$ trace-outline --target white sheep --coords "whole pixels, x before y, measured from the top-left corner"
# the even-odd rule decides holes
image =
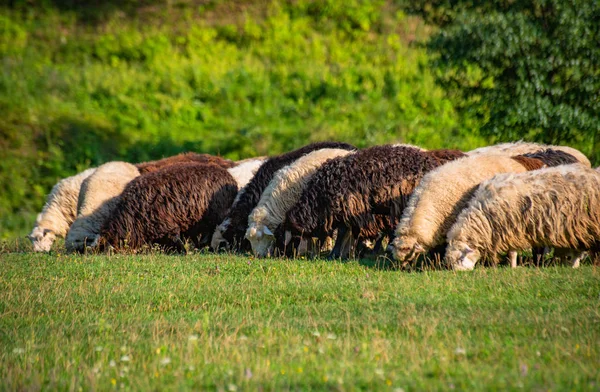
[[[395,238],[389,249],[396,259],[402,262],[409,262],[428,250],[444,243],[446,238],[446,234],[455,221],[458,215],[466,205],[479,184],[499,173],[518,173],[541,168],[545,164],[552,165],[575,162],[577,158],[563,152],[554,150],[545,150],[535,153],[535,159],[522,156],[512,157],[505,155],[493,153],[487,154],[482,153],[460,159],[446,164],[426,174],[417,187],[410,198],[401,220],[395,231]],[[517,253],[512,251],[509,255],[511,261],[511,265],[516,266]]]
[[[98,167],[96,171],[82,183],[77,210],[77,219],[73,222],[65,240],[66,250],[71,251],[82,251],[87,247],[91,248],[95,247],[98,241],[103,223],[111,216],[126,185],[140,174],[136,166],[125,162],[114,161],[104,164]]]
[[[478,148],[466,153],[467,155],[472,156],[484,154],[484,155],[495,154],[503,154],[511,156],[519,155],[543,150],[548,148],[565,152],[573,156],[582,164],[591,168],[591,164],[588,158],[578,150],[574,148],[566,146],[558,146],[518,141],[519,142],[505,143]]]
[[[527,173],[499,175],[481,184],[468,206],[459,216],[456,222],[447,235],[448,246],[446,253],[446,260],[455,270],[471,270],[482,256],[495,260],[498,253],[512,249],[519,250],[535,247],[550,247],[575,250],[579,252],[587,250],[597,251],[600,245],[600,174],[596,171],[578,164],[543,169]],[[581,257],[574,257],[573,266],[578,266]]]
[[[275,240],[274,232],[285,219],[286,212],[297,202],[308,182],[320,166],[330,159],[347,155],[354,152],[342,149],[320,149],[312,152],[300,158],[293,163],[277,171],[275,175],[263,193],[259,202],[248,218],[248,228],[244,237],[249,240],[256,255],[264,257],[272,253]]]
[[[238,189],[240,190],[246,186],[248,182],[252,179],[258,170],[260,168],[267,158],[265,157],[258,157],[246,159],[236,162],[236,166],[232,168],[227,169],[229,173],[233,176],[236,181],[238,185]]]
[[[28,236],[32,243],[34,251],[39,252],[46,252],[50,250],[56,237],[65,237],[77,214],[77,206],[78,198],[82,182],[95,172],[96,168],[90,168],[76,175],[64,179],[58,182],[52,189],[40,214],[38,214],[34,228]]]

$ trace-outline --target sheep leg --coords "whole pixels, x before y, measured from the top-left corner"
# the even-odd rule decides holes
[[[579,268],[580,264],[580,261],[586,257],[587,255],[587,253],[585,252],[581,252],[574,258],[572,264],[572,268]]]
[[[328,257],[328,259],[332,259],[347,258],[349,255],[351,250],[353,237],[351,232],[347,226],[343,225],[338,228],[338,233],[336,243],[334,248]]]
[[[334,248],[333,248],[328,257],[329,260],[337,259],[340,258],[341,250],[343,246],[346,239],[346,237],[349,231],[347,226],[343,225],[337,228],[337,237]]]
[[[517,251],[512,250],[508,252],[508,257],[510,261],[511,268],[516,268],[517,266],[517,259],[518,255]]]
[[[175,251],[179,253],[187,253],[187,251],[185,247],[185,244],[181,237],[180,232],[176,234],[171,236],[170,240],[174,246]]]
[[[375,244],[375,245],[372,251],[373,254],[376,255],[380,252],[383,246],[383,242],[387,237],[388,236],[384,234],[380,236],[380,237]]]
[[[538,247],[534,247],[533,249],[532,247],[532,256],[533,262],[536,266],[540,266],[542,264],[545,257],[548,252],[548,248],[542,247],[543,248]]]

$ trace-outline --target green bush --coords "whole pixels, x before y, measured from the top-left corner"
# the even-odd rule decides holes
[[[426,44],[435,58],[434,64],[439,73],[439,79],[463,113],[480,118],[483,123],[482,132],[493,140],[524,139],[556,144],[568,144],[579,148],[600,164],[600,48],[600,2],[584,0],[530,0],[518,1],[494,0],[490,1],[434,0],[426,2],[410,2],[410,9],[440,28]]]
[[[178,8],[156,1],[157,14],[108,12],[90,22],[90,9],[83,15],[75,0],[71,9],[61,2],[0,8],[1,51],[0,62],[0,123],[2,158],[0,177],[0,237],[26,234],[52,185],[59,179],[110,160],[143,161],[190,150],[223,155],[233,159],[284,152],[312,141],[332,139],[347,141],[361,147],[395,141],[420,144],[427,148],[452,147],[467,149],[485,144],[475,131],[474,121],[456,115],[455,105],[435,83],[425,51],[409,43],[426,35],[425,27],[416,19],[405,16],[395,4],[381,1],[305,1],[239,2],[237,13],[231,14],[232,1],[203,2],[202,7],[191,1]]]

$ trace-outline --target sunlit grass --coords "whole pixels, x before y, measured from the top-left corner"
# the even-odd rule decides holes
[[[101,256],[17,254],[1,254],[0,295],[0,380],[3,389],[94,389],[129,388],[138,390],[161,389],[273,390],[290,389],[402,389],[406,390],[451,389],[595,390],[600,386],[600,275],[597,267],[585,266],[578,270],[561,267],[543,268],[482,268],[470,273],[457,274],[450,271],[412,273],[368,267],[358,262],[338,262],[266,259],[198,254],[171,256],[158,254]]]

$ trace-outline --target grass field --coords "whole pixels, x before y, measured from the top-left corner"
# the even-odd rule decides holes
[[[365,263],[298,260],[260,260],[240,257],[211,255],[81,256],[58,254],[0,253],[0,377],[2,390],[129,390],[166,390],[201,389],[231,391],[242,390],[508,390],[599,390],[600,379],[600,269],[587,265],[576,271],[565,267],[533,268],[481,268],[469,274],[447,271],[409,272],[381,269]]]

